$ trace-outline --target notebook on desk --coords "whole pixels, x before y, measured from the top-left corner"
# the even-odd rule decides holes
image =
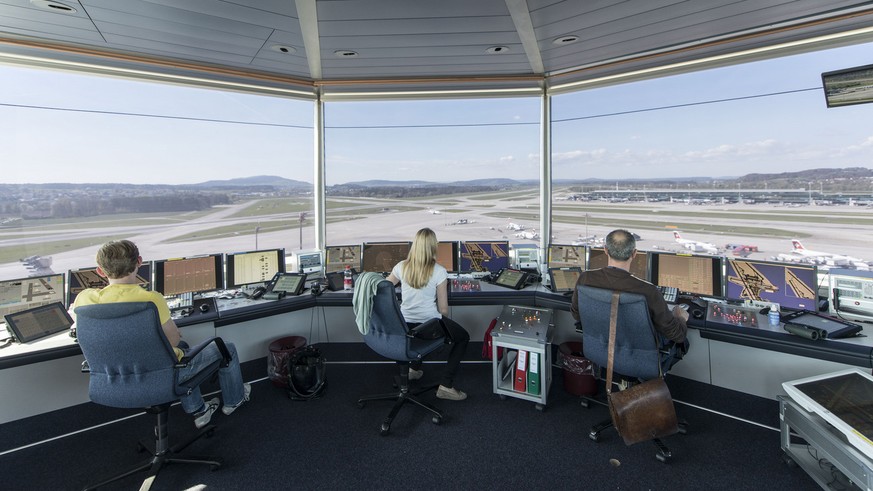
[[[71,317],[60,301],[45,305],[5,315],[6,326],[14,339],[21,343],[26,343],[70,329],[73,323]]]

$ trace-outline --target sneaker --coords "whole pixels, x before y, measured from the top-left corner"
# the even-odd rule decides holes
[[[423,370],[417,370],[410,368],[408,374],[408,379],[411,380],[417,380],[422,378],[423,376]]]
[[[208,401],[204,401],[205,409],[194,414],[194,421],[196,428],[200,429],[209,424],[212,414],[216,411],[219,406],[219,398],[214,398]]]
[[[457,389],[453,388],[448,388],[442,385],[440,385],[436,393],[437,398],[458,401],[463,400],[467,398],[467,394]]]
[[[226,405],[222,407],[223,414],[228,415],[232,414],[237,408],[241,406],[244,402],[249,401],[251,389],[251,386],[248,382],[243,384],[244,389],[244,393],[243,400],[239,402],[236,406],[228,406]]]

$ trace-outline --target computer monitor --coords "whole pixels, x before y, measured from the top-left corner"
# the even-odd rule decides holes
[[[401,261],[407,259],[411,246],[411,242],[374,242],[363,244],[361,256],[361,272],[367,272],[388,273],[392,271],[395,265]]]
[[[154,290],[159,292],[166,296],[205,292],[223,288],[224,282],[222,254],[218,253],[203,256],[158,260],[154,261]]]
[[[873,321],[873,272],[839,268],[833,268],[828,271],[829,283],[828,295],[829,299],[829,313],[853,320],[864,321]]]
[[[577,267],[582,269],[586,268],[586,247],[581,245],[576,246],[572,245],[552,244],[548,246],[547,263],[547,268]]]
[[[455,241],[440,241],[438,244],[436,262],[441,265],[449,272],[456,272],[460,271],[459,261],[459,242]]]
[[[334,272],[343,271],[347,265],[358,272],[361,268],[361,245],[340,245],[336,246],[328,246],[325,251],[325,260],[324,262],[325,274]]]
[[[681,293],[699,296],[718,297],[723,296],[722,285],[722,264],[720,256],[693,255],[653,252],[649,252],[650,262],[650,281],[654,284],[660,286],[671,286],[677,288]]]
[[[67,291],[67,307],[72,306],[78,294],[82,291],[89,288],[103,288],[109,284],[107,279],[97,274],[96,267],[91,267],[72,270],[68,270],[67,279],[68,288]],[[151,280],[152,262],[143,262],[137,272],[137,279],[140,286],[148,290],[151,286]]]
[[[509,245],[508,241],[464,241],[460,243],[460,257],[461,259],[460,270],[466,272],[486,272],[495,273],[502,269],[509,267]]]
[[[648,260],[648,254],[644,251],[637,251],[631,264],[630,273],[636,277],[644,280],[648,280],[648,271],[649,267]],[[590,248],[587,264],[587,269],[597,269],[607,267],[608,257],[604,248]]]
[[[548,268],[548,274],[550,279],[551,291],[558,293],[569,293],[573,291],[578,280],[582,273],[582,269],[578,267],[562,267],[558,268]]]
[[[818,291],[816,266],[812,265],[805,265],[760,261],[745,259],[726,259],[725,296],[728,300],[741,301],[749,300],[776,303],[783,308],[805,310],[817,310]]]
[[[297,268],[298,272],[310,276],[320,276],[322,271],[322,255],[321,251],[315,250],[316,251],[297,252]]]
[[[272,280],[277,272],[286,272],[285,253],[284,248],[273,249],[228,253],[226,257],[226,287],[230,289],[258,283],[264,283]]]
[[[65,291],[65,275],[61,273],[0,281],[0,319],[9,314],[57,302],[63,303]]]

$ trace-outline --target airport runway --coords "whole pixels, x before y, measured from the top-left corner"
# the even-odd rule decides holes
[[[553,215],[572,217],[577,223],[553,223],[551,243],[569,244],[583,236],[603,237],[614,228],[625,227],[643,237],[638,245],[641,250],[684,251],[683,247],[673,239],[673,227],[682,232],[683,238],[712,243],[722,249],[728,243],[755,245],[760,250],[749,257],[763,259],[792,251],[791,238],[796,232],[807,249],[848,255],[872,261],[873,225],[837,223],[852,218],[873,221],[873,209],[844,206],[809,206],[790,208],[762,204],[692,205],[673,203],[611,203],[555,201]],[[425,226],[435,229],[439,240],[509,240],[514,244],[539,244],[541,240],[516,237],[517,232],[508,228],[510,221],[539,232],[538,201],[535,192],[525,196],[502,197],[499,193],[489,200],[479,196],[466,198],[454,196],[413,201],[342,198],[342,206],[336,206],[337,198],[330,197],[334,207],[328,208],[327,245],[338,245],[412,239],[416,231]],[[259,224],[263,227],[274,221],[296,221],[298,213],[231,218],[252,203],[247,202],[225,207],[216,207],[213,212],[176,224],[149,224],[147,219],[136,220],[122,226],[103,227],[83,225],[75,230],[63,229],[57,231],[7,230],[0,245],[37,243],[51,237],[79,238],[112,236],[131,239],[140,246],[144,259],[151,260],[219,252],[255,250],[255,227]],[[95,246],[53,254],[52,269],[57,272],[94,265]],[[282,231],[262,232],[257,235],[257,248],[284,247],[289,254],[299,250],[299,230],[295,227]],[[232,224],[249,225],[251,232],[221,239],[168,242],[172,238]],[[725,232],[732,227],[739,229],[755,227],[785,231],[780,238]],[[21,262],[0,264],[0,278],[18,278],[29,274]],[[314,231],[312,225],[303,228],[303,250],[314,248]],[[706,214],[730,212],[731,217],[712,218]],[[360,215],[354,212],[363,208],[382,211]],[[779,217],[795,217],[800,214],[801,220],[783,221]],[[411,207],[419,207],[412,211],[397,211]],[[720,228],[708,232],[714,223]],[[590,224],[583,222],[587,212]],[[338,222],[345,215],[351,219]],[[441,211],[435,215],[429,209]]]

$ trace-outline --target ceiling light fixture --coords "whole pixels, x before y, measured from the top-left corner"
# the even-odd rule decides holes
[[[293,47],[284,45],[273,45],[269,48],[272,50],[283,54],[293,54],[297,52],[297,49]]]
[[[579,37],[575,35],[565,35],[567,36],[562,36],[553,40],[553,44],[559,46],[574,43],[578,41]]]
[[[74,13],[78,11],[74,7],[58,2],[50,0],[30,0],[30,3],[36,7],[47,10],[64,13]]]
[[[508,53],[511,49],[507,46],[493,46],[488,48],[484,51],[488,54],[501,54]]]
[[[358,53],[356,51],[348,50],[338,50],[334,51],[335,56],[336,56],[340,58],[353,58],[358,56]]]

